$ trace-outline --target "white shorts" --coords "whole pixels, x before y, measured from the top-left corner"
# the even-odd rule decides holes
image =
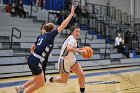
[[[75,58],[60,58],[58,62],[58,68],[60,73],[65,73],[69,74],[70,72],[71,67],[73,67],[77,62]]]

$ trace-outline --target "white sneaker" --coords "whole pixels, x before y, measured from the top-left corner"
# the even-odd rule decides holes
[[[21,86],[16,86],[15,89],[17,93],[23,93],[24,92],[24,88]]]
[[[50,80],[51,76],[49,75],[47,75],[46,78],[46,83],[51,83]]]

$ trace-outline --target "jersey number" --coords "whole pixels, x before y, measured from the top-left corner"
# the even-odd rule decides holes
[[[38,38],[38,42],[37,45],[41,45],[41,44],[43,40],[43,38],[39,39]]]

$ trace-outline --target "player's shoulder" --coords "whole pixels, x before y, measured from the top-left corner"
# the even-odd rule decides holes
[[[75,40],[75,38],[71,35],[66,39],[69,40]]]
[[[70,39],[75,39],[73,35],[71,35],[67,38]]]
[[[69,42],[76,42],[76,40],[71,34],[67,39],[66,41]]]
[[[59,33],[58,30],[58,28],[56,28],[50,33]]]

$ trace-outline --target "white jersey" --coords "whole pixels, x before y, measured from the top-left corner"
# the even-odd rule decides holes
[[[71,35],[64,41],[64,42],[61,49],[60,57],[58,63],[59,64],[58,67],[60,73],[65,73],[69,74],[70,72],[71,67],[75,65],[77,63],[76,58],[74,53],[72,52],[67,51],[67,49],[66,49],[68,44],[70,44],[72,47],[77,48],[77,42],[75,38]]]
[[[120,44],[120,43],[122,40],[122,38],[116,37],[115,40],[115,46],[121,45]]]
[[[77,42],[75,38],[71,35],[70,35],[64,42],[61,49],[60,57],[69,58],[75,58],[75,54],[72,52],[70,52],[66,51],[66,48],[69,43],[72,47],[77,48]]]

